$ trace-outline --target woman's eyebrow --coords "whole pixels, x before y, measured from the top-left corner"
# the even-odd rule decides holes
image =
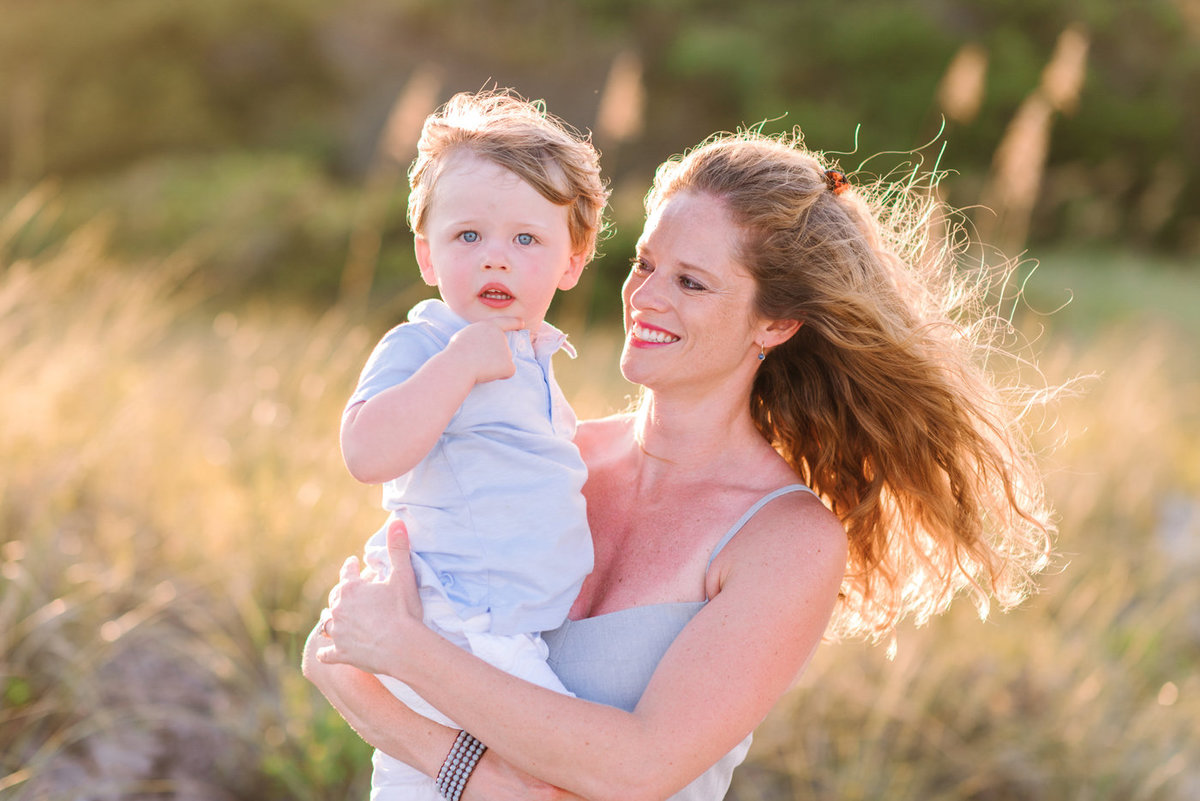
[[[681,270],[712,283],[718,283],[717,273],[691,261],[684,260],[671,262]],[[650,261],[656,263],[660,261],[655,256],[653,250],[643,241],[639,241],[635,246],[635,255],[639,258],[646,258]]]
[[[689,261],[682,261],[678,263],[682,269],[692,272],[701,273],[707,275],[712,275],[711,271],[704,267]]]
[[[685,272],[714,283],[718,283],[718,278],[717,274],[695,263],[686,261],[682,261],[677,263],[680,269]]]

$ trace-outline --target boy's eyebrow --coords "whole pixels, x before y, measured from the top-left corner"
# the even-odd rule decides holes
[[[491,218],[471,217],[466,217],[458,218],[450,217],[445,224],[451,227],[456,227],[476,225],[485,220],[491,221]],[[555,225],[548,225],[534,222],[518,221],[514,222],[510,221],[505,221],[506,224],[516,228],[528,228],[542,230],[547,230],[557,226]]]

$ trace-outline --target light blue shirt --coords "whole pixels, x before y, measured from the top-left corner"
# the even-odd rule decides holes
[[[564,334],[544,322],[533,343],[528,330],[507,332],[516,370],[512,378],[478,384],[468,395],[429,454],[408,473],[383,485],[383,507],[407,523],[418,581],[427,587],[437,583],[462,617],[490,612],[494,634],[540,632],[560,626],[593,564],[592,544],[582,492],[587,470],[573,441],[576,419],[552,375],[551,356],[561,348],[570,349]],[[453,334],[468,324],[439,300],[426,300],[409,311],[408,322],[391,330],[378,344],[364,367],[349,407],[407,379],[430,358],[444,348]],[[386,526],[372,537],[367,548],[386,546]]]

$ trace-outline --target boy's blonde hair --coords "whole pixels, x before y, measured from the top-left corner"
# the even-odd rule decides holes
[[[409,225],[418,236],[423,233],[438,178],[450,155],[464,150],[495,163],[519,176],[550,202],[569,207],[568,225],[574,253],[584,253],[588,262],[594,257],[609,193],[600,176],[599,155],[588,138],[546,111],[542,104],[530,102],[507,90],[457,94],[425,120],[418,146],[418,155],[409,172],[410,192],[408,212]]]

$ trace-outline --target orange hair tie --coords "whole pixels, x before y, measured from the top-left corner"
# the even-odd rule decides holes
[[[830,169],[825,171],[828,189],[836,195],[839,195],[846,191],[850,186],[845,174],[839,171]]]

